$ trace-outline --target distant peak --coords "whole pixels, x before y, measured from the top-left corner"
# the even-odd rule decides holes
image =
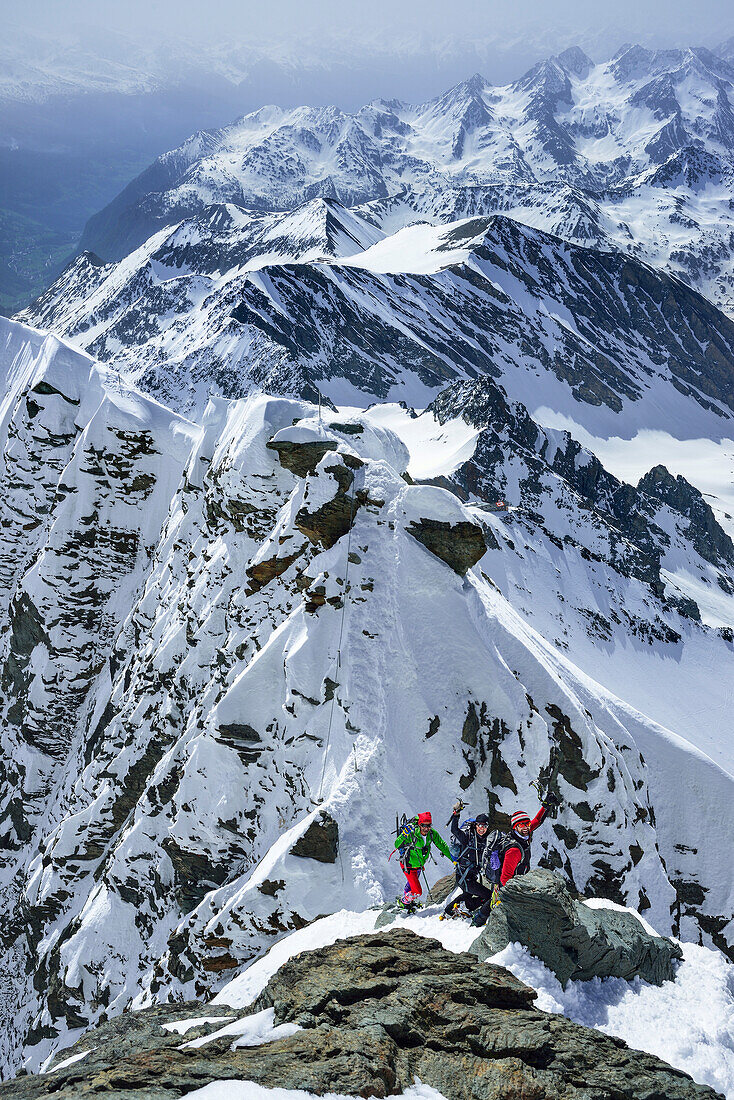
[[[588,75],[590,69],[594,67],[594,63],[584,52],[579,46],[572,46],[565,50],[556,57],[556,61],[560,64],[563,69],[576,75],[583,79]]]
[[[486,86],[486,79],[480,74],[475,72],[469,79],[464,82],[466,89],[472,94],[480,94]]]
[[[487,82],[481,74],[475,73],[472,77],[455,85],[442,95],[439,99],[444,102],[459,102],[468,99],[475,99],[480,97],[487,85]]]

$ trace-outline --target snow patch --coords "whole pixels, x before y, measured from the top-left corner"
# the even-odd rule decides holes
[[[184,1094],[183,1098],[195,1098],[195,1100],[360,1100],[355,1095],[328,1093],[321,1097],[307,1091],[281,1088],[268,1088],[252,1082],[233,1080],[224,1080],[209,1084],[200,1089]],[[416,1079],[415,1083],[403,1092],[394,1096],[394,1100],[447,1100],[443,1094]]]
[[[217,1039],[233,1036],[237,1037],[231,1048],[261,1045],[294,1034],[301,1029],[299,1025],[292,1023],[275,1025],[274,1020],[275,1009],[272,1007],[225,1025],[216,1031],[189,1041],[183,1044],[181,1049],[197,1049],[210,1043]]]

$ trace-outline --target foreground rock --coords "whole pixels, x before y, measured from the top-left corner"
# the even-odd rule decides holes
[[[302,1030],[261,1046],[233,1048],[234,1031],[199,1046],[183,1045],[193,1037],[219,1031],[222,1020],[199,1024],[182,1039],[179,1033],[164,1030],[163,1023],[209,1015],[209,1005],[173,1005],[125,1015],[89,1033],[72,1051],[85,1057],[48,1075],[22,1078],[0,1088],[2,1098],[74,1097],[100,1094],[166,1100],[217,1080],[251,1080],[265,1086],[380,1097],[402,1092],[418,1077],[452,1100],[556,1100],[690,1100],[719,1095],[652,1056],[630,1050],[624,1042],[533,1008],[536,993],[499,966],[478,963],[472,955],[449,953],[436,942],[402,929],[356,937],[291,959],[273,977],[250,1011],[273,1010],[275,1024],[294,1023]],[[241,1019],[242,1010],[231,1009],[226,1015]]]
[[[650,935],[633,913],[608,909],[593,909],[573,898],[561,877],[547,870],[538,869],[512,881],[502,890],[502,904],[493,910],[485,927],[471,949],[482,960],[492,956],[512,942],[521,942],[553,971],[564,985],[570,980],[589,980],[595,977],[618,977],[630,980],[637,976],[655,985],[675,978],[675,961],[683,958],[680,946],[663,937]]]

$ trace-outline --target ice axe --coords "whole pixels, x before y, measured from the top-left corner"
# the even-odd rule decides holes
[[[454,811],[460,814],[465,809],[467,805],[460,797],[455,804],[458,808]],[[452,815],[446,823],[446,827],[450,825],[453,817],[453,812]]]
[[[562,757],[560,751],[557,746],[554,753],[553,760],[548,777],[543,784],[540,777],[530,784],[537,790],[540,801],[547,808],[550,817],[556,816],[558,807],[561,801],[560,796],[552,790],[556,786]]]

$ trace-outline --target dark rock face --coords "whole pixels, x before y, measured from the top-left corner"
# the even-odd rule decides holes
[[[274,1009],[275,1024],[291,1022],[302,1028],[292,1036],[259,1046],[232,1049],[233,1035],[220,1036],[199,1047],[184,1047],[180,1034],[162,1030],[163,1022],[220,1014],[242,1017],[241,1010],[190,1004],[162,1006],[118,1017],[85,1036],[74,1050],[86,1057],[49,1075],[20,1078],[0,1088],[0,1096],[22,1100],[53,1095],[65,1100],[80,1096],[111,1095],[148,1100],[171,1100],[212,1081],[234,1079],[256,1082],[264,1086],[384,1097],[403,1091],[418,1077],[452,1100],[680,1100],[715,1098],[718,1094],[652,1056],[631,1050],[623,1041],[533,1008],[536,993],[498,965],[481,965],[469,954],[452,955],[437,943],[403,929],[349,939],[290,959],[270,981],[251,1010]],[[224,1020],[192,1028],[185,1039],[215,1033]]]
[[[322,811],[320,815],[311,823],[306,831],[296,842],[291,849],[291,854],[298,857],[309,858],[325,863],[335,863],[337,858],[339,843],[338,824],[327,812]]]
[[[326,453],[337,450],[337,441],[327,440],[299,443],[288,441],[272,441],[266,442],[266,447],[277,452],[281,465],[299,477],[305,477],[309,474],[314,474],[317,466]]]
[[[282,575],[299,556],[301,552],[300,549],[292,554],[281,557],[276,556],[246,568],[248,579],[248,595],[260,590],[273,580]]]
[[[638,483],[638,490],[662,501],[691,522],[688,531],[691,540],[702,557],[716,565],[734,565],[734,544],[718,523],[712,509],[704,499],[702,494],[681,475],[675,477],[661,464],[650,470]]]
[[[432,553],[449,565],[456,573],[462,576],[483,557],[487,548],[481,526],[468,522],[461,522],[454,524],[422,517],[419,522],[410,525],[405,529]]]
[[[520,942],[552,969],[564,986],[570,980],[589,980],[594,977],[619,977],[629,980],[637,976],[648,982],[659,985],[675,978],[674,961],[682,958],[681,948],[668,939],[649,935],[634,915],[609,909],[592,909],[573,899],[562,878],[550,871],[537,869],[520,878],[514,879],[502,890],[502,904],[493,910],[483,931],[471,948],[482,961],[513,942]]]

